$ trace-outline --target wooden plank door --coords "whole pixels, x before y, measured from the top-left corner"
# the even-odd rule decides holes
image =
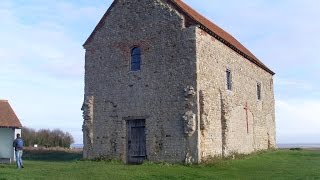
[[[128,153],[128,163],[131,164],[141,164],[146,158],[146,144],[145,125],[145,120],[143,119],[134,119],[136,120],[131,120],[127,121],[128,143],[127,141]]]

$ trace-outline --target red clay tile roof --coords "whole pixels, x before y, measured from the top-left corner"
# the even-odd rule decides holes
[[[200,25],[200,27],[219,40],[241,55],[243,56],[255,64],[268,72],[273,75],[276,74],[271,70],[265,65],[257,58],[246,48],[238,41],[235,38],[212,22],[197,12],[181,0],[171,0],[177,7],[198,24]]]
[[[167,0],[168,2],[173,4],[177,9],[194,22],[192,23],[199,25],[201,29],[205,30],[207,32],[226,45],[259,67],[263,69],[273,75],[276,74],[265,65],[257,58],[246,48],[238,41],[235,38],[212,22],[197,12],[181,0]],[[104,19],[107,17],[110,12],[110,11],[115,4],[118,0],[114,0],[114,1],[110,7],[104,15],[97,26],[96,26],[94,30],[85,43],[84,46],[91,41],[96,31],[102,27],[104,23]]]
[[[18,118],[13,110],[7,100],[0,100],[0,127],[13,128],[21,128],[22,126]]]

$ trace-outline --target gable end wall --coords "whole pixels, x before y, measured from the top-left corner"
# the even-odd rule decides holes
[[[184,28],[184,17],[164,1],[160,0],[119,0],[113,7],[104,21],[104,26],[97,30],[89,43],[85,45],[86,50],[85,73],[85,95],[89,100],[84,105],[84,116],[87,117],[84,124],[85,144],[85,156],[92,159],[101,157],[115,159],[127,160],[127,141],[126,120],[137,118],[146,119],[146,136],[147,158],[152,161],[182,162],[189,161],[198,162],[198,132],[192,132],[187,137],[184,126],[184,117],[188,120],[190,116],[185,116],[189,111],[197,115],[197,96],[191,96],[186,99],[185,90],[190,86],[196,91],[195,27]],[[142,49],[141,64],[141,70],[137,72],[129,72],[130,66],[130,51],[133,46],[138,46]],[[191,115],[192,120],[197,121],[197,116],[193,120]]]

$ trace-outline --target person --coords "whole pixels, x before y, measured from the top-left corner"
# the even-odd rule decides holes
[[[22,159],[23,151],[24,142],[19,133],[16,136],[16,138],[13,143],[13,146],[15,150],[15,152],[17,167],[19,169],[24,168]]]

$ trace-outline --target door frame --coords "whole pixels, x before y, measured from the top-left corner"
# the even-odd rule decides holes
[[[133,121],[143,121],[144,132],[145,140],[144,142],[145,146],[145,153],[144,160],[148,159],[147,158],[147,151],[146,134],[147,136],[146,131],[146,118],[144,117],[130,117],[125,119],[126,123],[126,143],[125,141],[126,147],[126,163],[129,164],[140,164],[138,163],[130,162],[129,159],[130,161],[130,157],[129,142],[129,138],[132,136],[128,133],[132,132],[130,131],[129,130],[129,123]],[[130,126],[131,129],[133,127],[131,126]],[[138,125],[137,127],[139,127]]]

